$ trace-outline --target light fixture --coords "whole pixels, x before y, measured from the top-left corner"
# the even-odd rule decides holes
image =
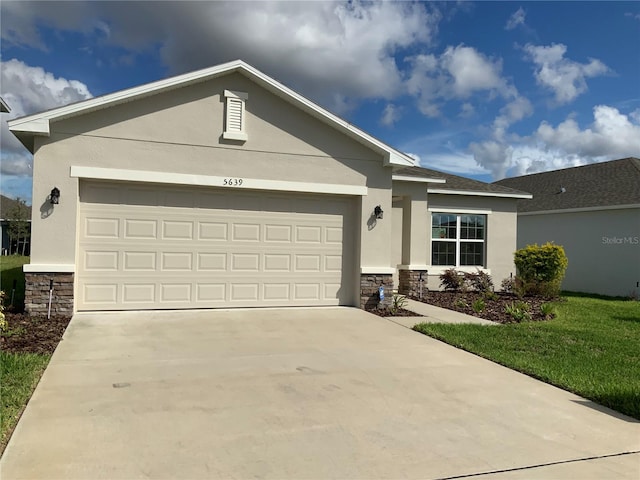
[[[374,214],[376,219],[383,219],[383,213],[384,213],[380,205],[377,205],[374,210]]]
[[[59,204],[60,190],[56,187],[54,187],[51,191],[50,193],[49,200],[51,204]]]

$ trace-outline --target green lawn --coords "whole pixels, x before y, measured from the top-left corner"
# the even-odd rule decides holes
[[[640,420],[640,302],[620,299],[572,294],[566,294],[566,302],[557,303],[558,318],[544,322],[533,322],[487,327],[480,325],[426,324],[415,325],[415,330],[572,392]]]
[[[0,448],[0,453],[3,451],[20,416],[48,363],[51,355],[27,354],[17,354],[0,352],[0,425],[1,429]]]
[[[0,289],[5,292],[5,305],[10,305],[14,280],[16,281],[16,289],[13,304],[19,312],[24,308],[25,283],[24,274],[22,270],[22,265],[30,262],[30,257],[26,256],[12,255],[8,256],[0,256]]]

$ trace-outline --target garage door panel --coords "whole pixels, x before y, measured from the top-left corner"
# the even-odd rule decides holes
[[[203,189],[182,189],[162,186],[104,188],[101,182],[82,182],[81,187],[78,281],[78,310],[176,308],[199,308],[237,306],[335,305],[351,303],[353,267],[343,254],[353,250],[352,236],[345,235],[345,227],[354,228],[351,198],[286,194],[263,194],[226,190],[223,194]]]

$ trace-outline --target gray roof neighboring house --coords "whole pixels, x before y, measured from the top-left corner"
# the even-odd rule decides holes
[[[0,113],[10,113],[10,109],[11,110],[7,103],[0,96]]]
[[[627,158],[552,171],[504,179],[494,183],[493,185],[520,189],[533,193],[533,200],[518,200],[518,213],[608,207],[640,204],[640,158]]]
[[[434,183],[429,186],[428,193],[463,194],[467,193],[471,195],[504,197],[511,198],[531,198],[531,195],[527,193],[524,189],[517,189],[471,179],[447,173],[420,167],[394,168],[394,176],[397,175],[420,178],[445,180],[445,183]]]

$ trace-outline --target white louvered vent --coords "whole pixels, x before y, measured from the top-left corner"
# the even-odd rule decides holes
[[[245,103],[248,98],[248,93],[225,90],[224,94],[226,101],[225,130],[222,138],[227,139],[241,141],[246,141],[248,137],[245,128]]]

